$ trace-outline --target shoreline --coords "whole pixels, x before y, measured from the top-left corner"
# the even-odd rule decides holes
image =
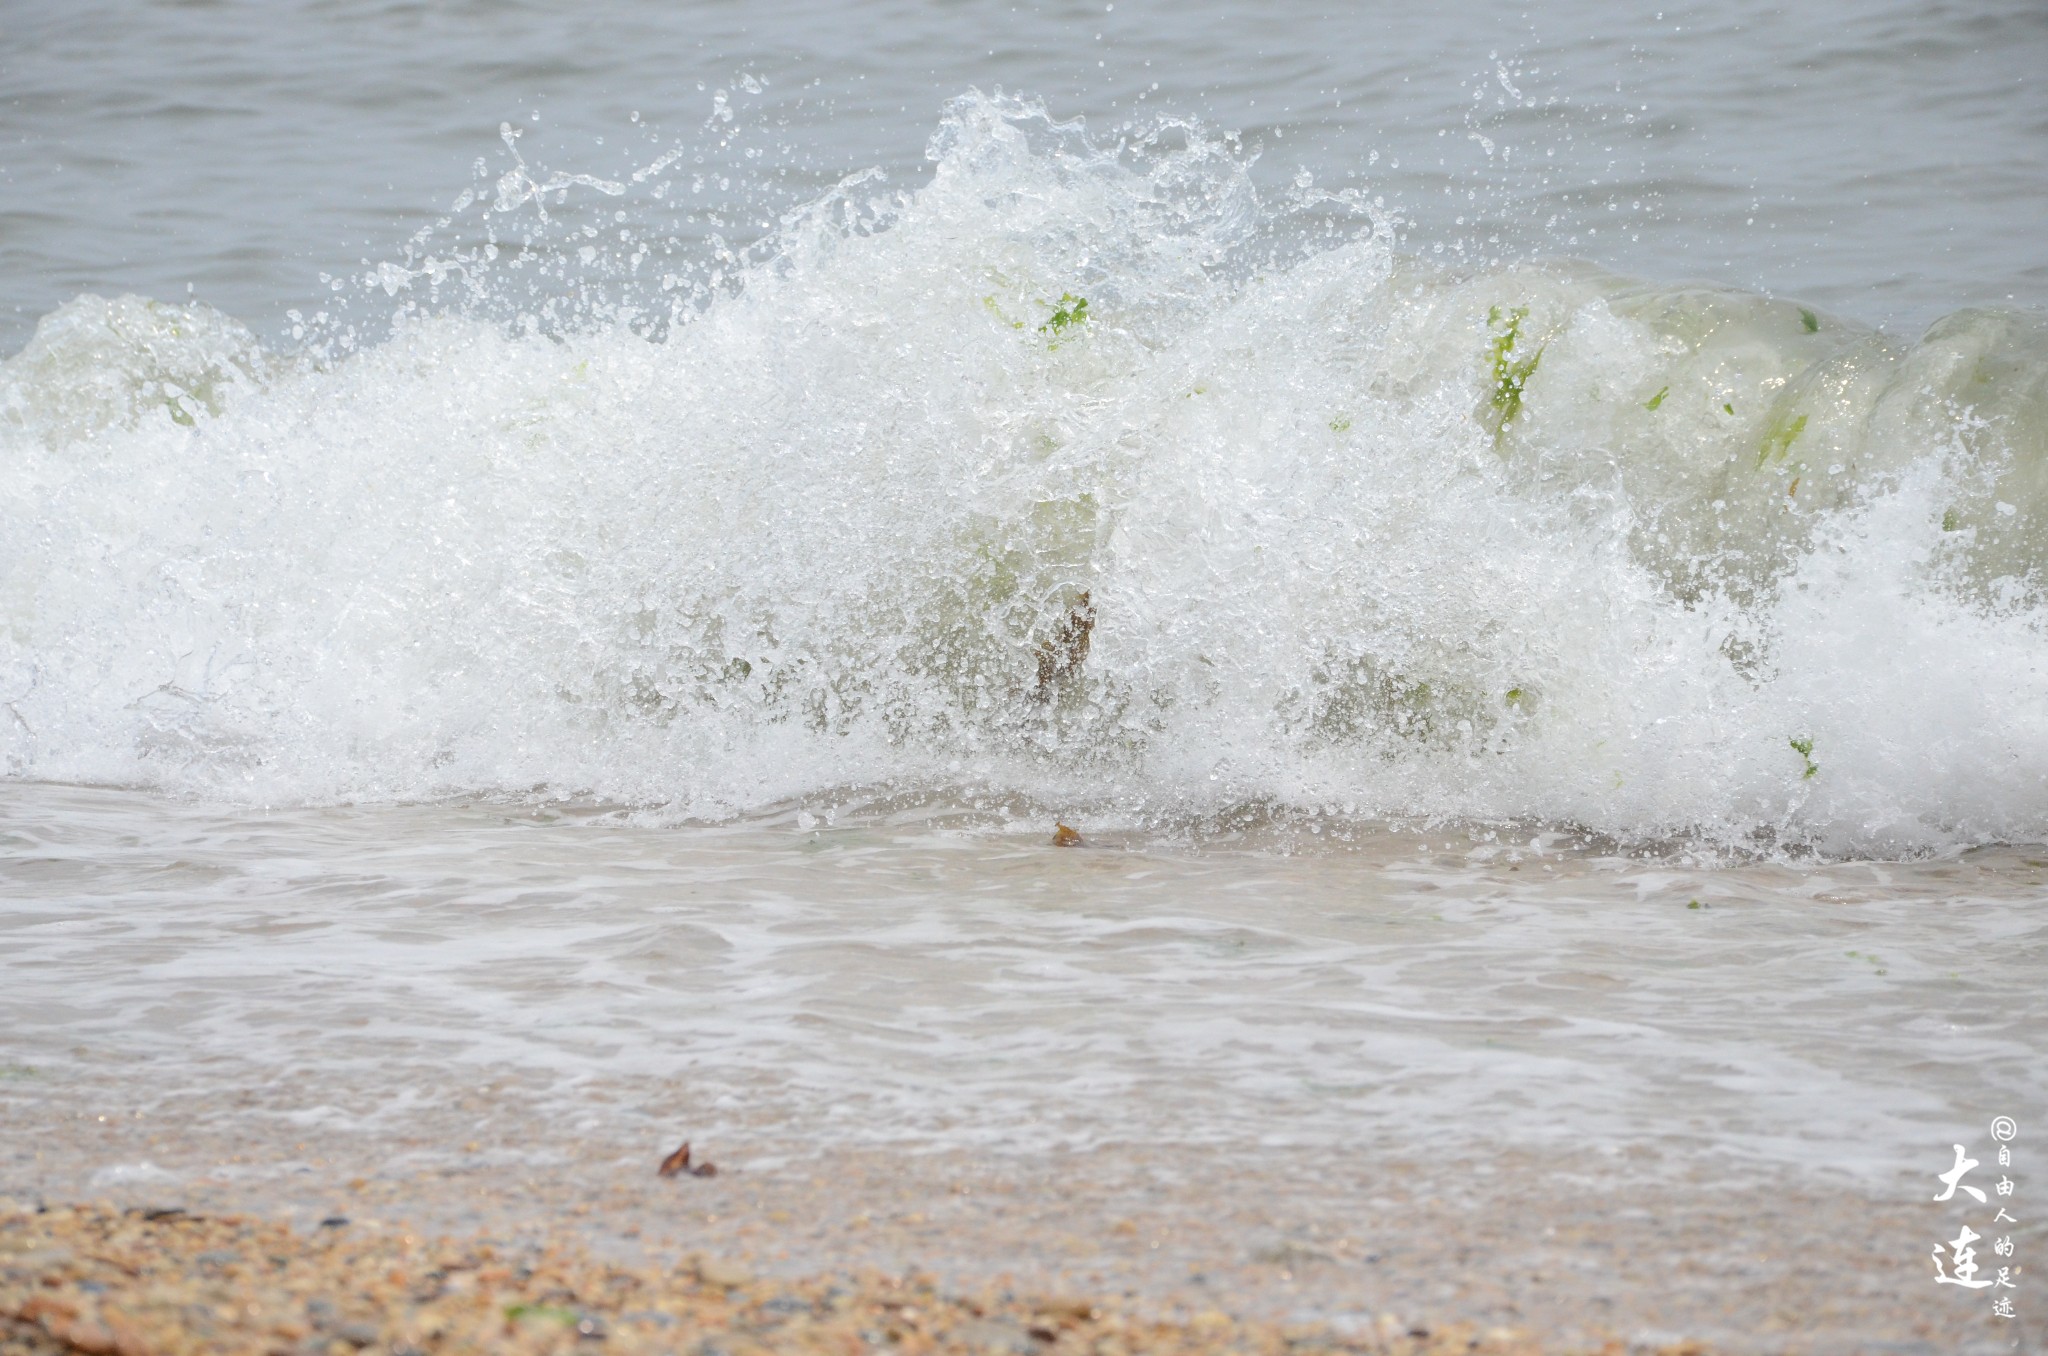
[[[614,1125],[566,1133],[558,1121],[506,1105],[486,1125],[425,1110],[408,1134],[311,1131],[245,1107],[173,1124],[97,1112],[55,1094],[4,1099],[14,1153],[0,1164],[0,1224],[17,1235],[75,1216],[97,1228],[161,1234],[165,1270],[122,1286],[193,1286],[206,1278],[178,1262],[178,1229],[228,1227],[289,1232],[288,1256],[311,1262],[363,1248],[411,1275],[429,1242],[632,1272],[651,1293],[701,1262],[744,1269],[771,1299],[813,1298],[838,1277],[926,1276],[934,1296],[1012,1295],[1000,1312],[1018,1321],[1023,1297],[1078,1297],[1127,1323],[1167,1324],[1142,1350],[1206,1350],[1215,1344],[1189,1325],[1227,1322],[1238,1350],[1326,1345],[1332,1350],[1453,1350],[1429,1344],[1455,1331],[1461,1352],[1705,1352],[1760,1356],[2011,1351],[2016,1333],[1930,1281],[1924,1252],[1942,1221],[1911,1192],[1655,1155],[1469,1150],[1435,1156],[1263,1146],[1114,1145],[1022,1155],[779,1142],[770,1132],[696,1141],[716,1177],[656,1176],[674,1145]],[[1034,1344],[1030,1352],[1119,1356],[1092,1327],[1085,1345]],[[740,1356],[729,1344],[645,1347]],[[9,1272],[7,1285],[62,1290]]]

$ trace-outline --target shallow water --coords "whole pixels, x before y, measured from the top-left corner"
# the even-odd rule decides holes
[[[791,814],[676,832],[455,806],[247,813],[176,806],[130,793],[14,786],[4,796],[8,1056],[56,1085],[89,1071],[152,1108],[150,1089],[222,1104],[238,1089],[276,1083],[300,1126],[398,1135],[435,1103],[492,1080],[528,1089],[565,1126],[580,1123],[592,1086],[676,1088],[675,1115],[710,1139],[741,1141],[763,1128],[796,1143],[1032,1151],[1108,1143],[1372,1147],[1374,1152],[1647,1151],[1671,1172],[1749,1165],[1881,1182],[1931,1172],[1929,1155],[1996,1114],[2027,1115],[2039,1098],[2044,928],[2036,907],[2048,864],[2026,853],[1984,852],[1947,862],[1701,869],[1576,848],[1552,835],[1477,842],[1464,833],[1366,833],[1340,845],[1239,842],[1197,849],[1116,837],[1080,849],[1051,849],[1044,826],[919,805],[804,829]]]

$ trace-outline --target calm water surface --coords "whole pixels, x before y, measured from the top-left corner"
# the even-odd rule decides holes
[[[1416,248],[1464,242],[1472,254],[1570,253],[1663,281],[1696,278],[1798,296],[1912,334],[1938,315],[1972,304],[2048,305],[2039,223],[2048,217],[2048,14],[2027,0],[1965,5],[1573,4],[1246,6],[1123,4],[654,4],[609,0],[575,10],[504,0],[433,6],[380,0],[111,4],[10,5],[0,22],[0,346],[18,345],[38,317],[82,290],[199,297],[274,335],[286,310],[319,300],[317,277],[385,258],[459,194],[477,156],[502,169],[499,122],[523,127],[525,154],[560,170],[604,174],[633,169],[673,143],[697,145],[721,88],[755,134],[725,168],[785,205],[870,165],[915,185],[940,104],[970,87],[1026,93],[1103,128],[1156,109],[1201,117],[1262,147],[1261,172],[1277,183],[1305,169],[1327,183],[1368,185],[1407,213]]]

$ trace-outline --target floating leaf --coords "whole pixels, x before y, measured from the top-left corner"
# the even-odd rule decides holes
[[[1667,384],[1659,390],[1645,405],[1646,410],[1655,411],[1662,405],[1670,389]]]
[[[1820,327],[1819,319],[1813,311],[1802,307],[1799,312],[1804,330],[1808,333],[1817,333]]]

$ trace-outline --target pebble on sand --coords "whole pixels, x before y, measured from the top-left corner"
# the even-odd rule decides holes
[[[197,1356],[201,1353],[281,1353],[285,1356],[426,1356],[430,1353],[722,1353],[726,1356],[973,1353],[977,1356],[1139,1356],[1145,1353],[1242,1353],[1248,1356],[1313,1356],[1320,1352],[1521,1356],[1544,1349],[1517,1331],[1444,1328],[1424,1334],[1377,1329],[1354,1334],[1242,1322],[1215,1311],[1178,1318],[1141,1315],[1107,1299],[1031,1297],[992,1288],[980,1293],[944,1292],[922,1273],[770,1279],[728,1260],[696,1256],[677,1266],[621,1264],[560,1243],[433,1239],[393,1230],[324,1228],[301,1235],[280,1223],[246,1216],[132,1211],[92,1205],[0,1213],[0,1355]],[[1667,1349],[1669,1356],[1705,1351],[1689,1344]]]

